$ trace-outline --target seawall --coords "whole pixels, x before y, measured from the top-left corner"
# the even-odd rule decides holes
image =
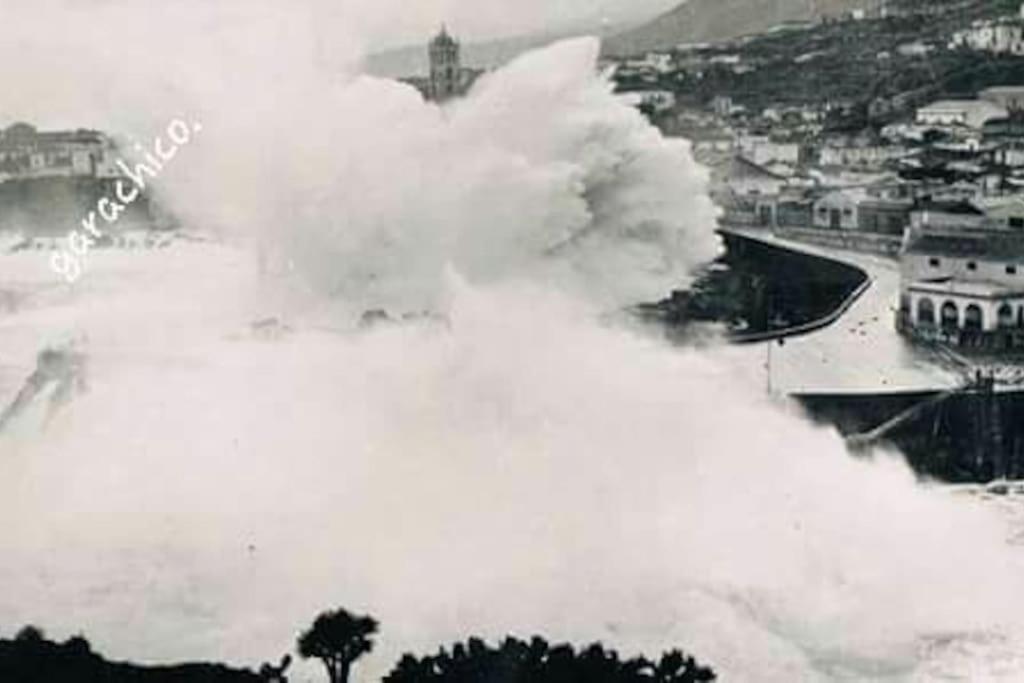
[[[805,259],[826,259],[841,267],[857,270],[864,280],[853,292],[835,301],[829,312],[811,322],[737,340],[756,348],[758,342],[773,344],[777,368],[767,367],[779,391],[799,403],[813,420],[836,427],[856,452],[867,452],[873,446],[893,446],[903,453],[917,473],[951,482],[985,482],[1001,478],[1024,479],[1024,389],[1001,387],[978,381],[962,368],[955,368],[940,354],[910,344],[896,333],[890,307],[898,292],[898,274],[895,262],[883,256],[833,249],[825,245],[797,244],[769,232],[722,228],[727,247],[771,255],[772,250],[782,250]]]

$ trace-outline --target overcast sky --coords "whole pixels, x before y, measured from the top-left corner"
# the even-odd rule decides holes
[[[464,39],[471,42],[499,37],[520,35],[539,32],[587,29],[600,25],[603,20],[616,24],[639,22],[680,4],[681,0],[341,0],[348,20],[359,25],[361,34],[370,42],[369,48],[374,49],[421,41],[424,35],[434,31],[441,22],[445,22]]]
[[[322,30],[338,27],[340,34],[357,35],[364,48],[373,50],[420,42],[443,22],[470,42],[542,32],[574,30],[591,30],[605,21],[612,25],[640,22],[679,4],[685,0],[215,0],[176,0],[170,3],[163,0],[4,0],[5,24],[16,29],[20,14],[49,15],[52,28],[59,33],[62,27],[61,15],[66,8],[82,9],[92,7],[108,10],[129,9],[133,15],[151,9],[156,13],[192,11],[200,17],[214,7],[234,6],[248,11],[269,6],[273,11],[302,12],[312,7],[319,13]]]
[[[0,23],[0,85],[6,94],[0,113],[0,122],[27,119],[44,125],[56,121],[127,128],[131,122],[111,118],[186,102],[184,91],[201,87],[230,89],[229,82],[215,81],[226,63],[271,81],[294,78],[311,63],[330,74],[346,74],[360,68],[364,56],[394,47],[423,44],[444,23],[465,43],[541,33],[597,32],[606,18],[609,26],[643,21],[679,3],[675,0],[2,0],[6,19]]]

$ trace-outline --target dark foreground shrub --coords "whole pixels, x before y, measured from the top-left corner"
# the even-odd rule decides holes
[[[535,636],[528,642],[511,637],[495,648],[477,638],[456,644],[449,651],[443,648],[435,655],[418,658],[409,654],[404,655],[395,667],[384,679],[385,683],[700,683],[716,680],[714,672],[678,650],[669,651],[653,661],[641,656],[622,661],[614,650],[607,650],[598,642],[578,651],[568,644],[550,645],[544,639]]]

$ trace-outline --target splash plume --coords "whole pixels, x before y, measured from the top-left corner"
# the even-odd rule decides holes
[[[467,99],[441,110],[401,84],[349,74],[328,76],[311,24],[283,11],[261,18],[231,5],[199,16],[224,31],[211,53],[140,57],[134,68],[160,77],[125,101],[159,103],[170,93],[205,126],[203,137],[160,179],[162,193],[193,229],[218,232],[230,245],[184,245],[154,254],[98,253],[74,290],[45,290],[0,326],[11,354],[23,354],[59,332],[85,340],[89,387],[51,416],[45,397],[0,436],[0,515],[16,522],[0,528],[0,629],[40,622],[56,633],[84,630],[105,653],[162,660],[210,656],[251,663],[279,655],[314,613],[339,603],[380,618],[384,637],[365,673],[369,681],[406,649],[426,651],[464,636],[543,632],[559,639],[607,640],[626,652],[685,645],[731,680],[925,680],[941,675],[1020,674],[1022,567],[1005,519],[995,509],[922,486],[897,459],[852,460],[836,435],[766,400],[714,351],[677,350],[597,320],[608,307],[662,295],[717,250],[704,176],[682,142],[668,141],[615,98],[596,69],[596,42],[585,39],[558,44],[487,76]],[[444,310],[450,325],[408,324],[359,332],[323,326],[378,305],[394,311]],[[258,277],[256,244],[295,266],[284,280]],[[275,340],[253,337],[249,323],[272,314],[283,315],[292,331]],[[19,278],[48,277],[46,260],[24,254],[9,261]],[[245,40],[278,37],[273,61]]]

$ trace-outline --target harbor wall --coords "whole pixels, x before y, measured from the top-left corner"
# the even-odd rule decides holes
[[[834,426],[847,440],[852,451],[862,454],[873,452],[878,447],[891,447],[901,451],[918,474],[950,482],[986,482],[996,479],[1024,479],[1024,388],[996,388],[993,382],[983,378],[967,379],[966,372],[964,386],[953,390],[937,387],[933,390],[903,391],[883,390],[852,393],[796,393],[791,396],[814,421]],[[737,338],[738,342],[754,342],[806,334],[835,323],[871,282],[866,272],[848,262],[815,255],[723,230],[722,235],[730,252],[745,258],[765,260],[768,277],[785,277],[785,267],[796,259],[805,261],[815,275],[820,274],[829,280],[856,274],[863,281],[854,289],[834,296],[814,319],[800,324]]]

